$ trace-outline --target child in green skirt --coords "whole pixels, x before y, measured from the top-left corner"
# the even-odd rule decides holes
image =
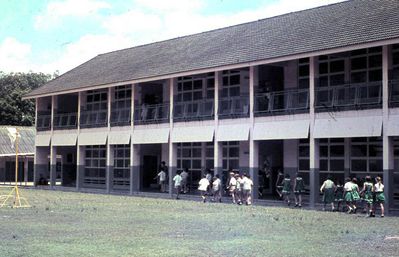
[[[368,217],[372,216],[372,212],[373,210],[372,205],[373,207],[373,185],[371,181],[371,177],[370,176],[366,176],[365,179],[362,190],[361,190],[360,194],[363,195],[363,200],[365,201],[366,205],[366,216]]]
[[[357,184],[357,179],[354,177],[352,180],[352,200],[353,212],[356,213],[357,209],[357,203],[360,199],[359,188]]]
[[[288,174],[286,174],[284,179],[282,183],[283,189],[282,188],[282,193],[284,197],[284,199],[287,203],[288,206],[290,206],[290,200],[289,196],[291,192],[291,182],[290,175]]]
[[[374,186],[375,199],[375,203],[380,205],[381,213],[381,217],[384,217],[384,206],[385,200],[384,189],[384,185],[382,184],[382,180],[379,176],[375,178],[376,183]]]
[[[334,196],[335,188],[336,188],[334,183],[332,180],[331,175],[328,175],[327,178],[322,185],[320,189],[320,192],[323,193],[323,204],[324,202],[323,211],[327,210],[326,209],[326,205],[328,204],[331,204],[331,210],[333,211],[335,210],[334,205]]]
[[[299,174],[301,173],[296,173],[296,178],[294,182],[294,189],[295,203],[295,207],[297,207],[301,208],[302,206],[302,194],[304,190],[304,182],[302,176]]]
[[[342,203],[344,200],[344,187],[341,181],[340,180],[336,180],[335,198],[334,200],[337,204],[337,206],[336,210],[339,211]]]
[[[353,188],[353,184],[350,178],[348,176],[345,180],[344,191],[344,200],[345,200],[348,211],[348,213],[352,213],[354,210],[352,206],[353,199],[352,192]]]

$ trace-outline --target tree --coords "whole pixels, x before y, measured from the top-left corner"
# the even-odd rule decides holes
[[[41,86],[57,75],[57,73],[52,75],[41,73],[35,73],[31,72],[27,73],[11,73],[7,74],[0,71],[0,125],[30,126],[34,125],[35,115],[35,105],[34,100],[21,100],[22,96]]]

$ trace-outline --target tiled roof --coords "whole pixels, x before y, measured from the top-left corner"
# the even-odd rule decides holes
[[[36,131],[34,127],[18,127],[21,137],[19,142],[18,149],[20,154],[33,154],[35,151],[35,137]],[[16,127],[14,126],[0,126],[0,156],[10,156],[15,155],[15,148],[11,148],[11,142],[9,137],[7,128],[10,127]]]
[[[192,35],[121,50],[99,55],[26,95],[32,96],[107,84],[195,70],[269,59],[297,54],[395,38],[399,38],[399,0],[353,0],[340,3],[287,14],[243,24]]]

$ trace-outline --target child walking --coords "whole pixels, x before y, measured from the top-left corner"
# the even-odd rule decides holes
[[[253,185],[253,181],[249,178],[251,177],[245,173],[244,172],[243,179],[243,201],[245,201],[246,205],[251,205],[252,203],[251,198],[251,194]]]
[[[181,183],[182,179],[181,174],[180,176],[181,171],[178,171],[174,177],[173,179],[174,183],[174,185],[176,192],[176,199],[179,199],[179,195],[181,190]]]
[[[352,213],[354,210],[352,206],[353,199],[352,192],[353,188],[353,184],[350,178],[348,176],[345,180],[344,191],[344,197],[346,204],[348,210],[347,213]]]
[[[368,217],[372,216],[373,212],[373,207],[372,209],[373,203],[373,185],[370,176],[366,176],[365,179],[362,190],[361,190],[360,194],[363,195],[363,198],[366,204],[366,216]]]
[[[336,186],[332,180],[331,175],[328,175],[327,178],[322,185],[320,189],[320,192],[323,193],[323,211],[327,210],[326,209],[326,205],[329,204],[331,205],[331,210],[333,211],[335,210],[334,205],[334,194]]]
[[[296,173],[296,178],[294,182],[294,189],[295,203],[295,207],[297,207],[301,208],[302,206],[302,194],[304,190],[304,182],[302,176],[299,174],[301,173]]]
[[[337,204],[337,206],[336,210],[339,211],[340,211],[340,209],[341,205],[344,200],[344,187],[341,181],[340,180],[336,180],[335,198],[334,200]]]
[[[374,186],[375,198],[375,202],[377,206],[379,204],[381,211],[381,217],[384,217],[384,206],[385,200],[384,189],[384,185],[382,184],[382,180],[379,176],[375,178],[376,183]],[[376,211],[372,212],[375,213],[375,212]]]
[[[235,193],[237,181],[236,181],[234,172],[231,172],[229,173],[230,177],[228,184],[227,189],[232,198],[232,202],[235,204],[236,202]]]
[[[290,175],[288,174],[286,174],[284,180],[283,179],[283,184],[282,193],[284,197],[284,199],[287,203],[288,206],[290,206],[290,200],[289,196],[291,192],[291,182]]]
[[[353,212],[356,213],[357,209],[357,202],[360,200],[359,187],[357,184],[357,180],[358,179],[354,178],[352,180],[352,200]]]
[[[221,202],[221,195],[222,188],[221,181],[219,175],[220,174],[216,174],[213,180],[212,184],[213,198],[214,196],[213,201],[216,201]]]
[[[208,179],[206,175],[204,175],[202,179],[199,181],[199,185],[198,190],[200,191],[202,200],[205,204],[207,195],[208,191],[208,188],[210,184]]]

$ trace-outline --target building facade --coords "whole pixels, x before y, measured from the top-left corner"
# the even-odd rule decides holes
[[[184,37],[112,52],[98,56],[25,96],[36,99],[36,117],[35,180],[41,174],[49,177],[51,187],[56,187],[57,155],[62,163],[61,185],[74,187],[78,190],[89,188],[130,193],[154,189],[159,162],[165,161],[168,167],[169,187],[171,192],[171,180],[177,170],[188,168],[190,172],[189,182],[193,191],[205,169],[210,169],[226,181],[229,168],[249,173],[254,182],[253,198],[268,197],[274,194],[278,169],[294,176],[298,171],[305,179],[309,195],[309,206],[319,203],[319,188],[328,173],[343,183],[344,177],[382,176],[388,197],[387,204],[391,209],[399,206],[399,19],[399,3],[395,1],[360,1],[354,0]],[[267,169],[271,175],[264,176]]]

